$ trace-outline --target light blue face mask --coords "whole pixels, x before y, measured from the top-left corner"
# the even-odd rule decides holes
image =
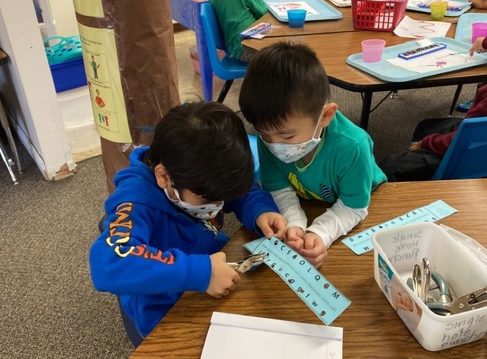
[[[319,133],[317,138],[315,138],[315,135],[326,107],[326,104],[322,110],[315,128],[311,139],[302,143],[298,144],[276,143],[271,143],[267,142],[261,138],[261,139],[266,146],[273,155],[283,162],[288,163],[295,162],[305,156],[313,150],[319,143],[321,139],[321,133],[323,129]]]

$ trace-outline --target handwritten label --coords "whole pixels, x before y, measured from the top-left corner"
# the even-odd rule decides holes
[[[445,349],[454,346],[474,341],[481,338],[487,334],[487,315],[481,314],[464,319],[453,321],[446,324],[441,345],[441,349]]]
[[[422,236],[423,231],[419,229],[413,232],[398,234],[393,237],[392,241],[395,245],[392,255],[389,258],[390,262],[393,264],[404,261],[409,261],[418,262],[419,246],[420,239]]]

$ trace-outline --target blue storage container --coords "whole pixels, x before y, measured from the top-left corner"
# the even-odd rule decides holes
[[[86,85],[87,83],[82,57],[82,49],[79,36],[76,35],[68,37],[56,36],[48,37],[44,42],[46,54],[50,67],[56,91],[59,92],[75,88]]]
[[[79,87],[87,84],[87,80],[82,58],[78,58],[76,59],[67,61],[53,65],[50,65],[52,75],[56,91],[56,92],[60,92]]]

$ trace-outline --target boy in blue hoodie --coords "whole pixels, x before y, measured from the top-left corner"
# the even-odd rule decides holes
[[[286,230],[285,220],[280,214],[270,195],[253,183],[253,163],[246,132],[239,117],[224,105],[215,103],[186,103],[171,110],[157,126],[151,147],[137,147],[130,156],[130,166],[118,172],[114,179],[116,188],[105,203],[106,218],[102,233],[92,246],[90,253],[91,276],[96,290],[110,292],[117,295],[128,336],[136,347],[154,328],[185,291],[201,291],[218,298],[228,295],[240,280],[236,271],[227,265],[225,255],[221,250],[230,238],[220,231],[223,223],[223,212],[233,212],[246,227],[262,235],[284,237]]]

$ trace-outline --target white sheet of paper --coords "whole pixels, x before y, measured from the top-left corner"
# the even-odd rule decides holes
[[[385,60],[394,65],[414,72],[423,73],[431,72],[436,70],[451,67],[457,65],[464,64],[472,60],[468,53],[458,53],[447,48],[442,50],[412,59],[406,60],[399,57],[389,59]]]
[[[211,323],[204,346],[201,359],[213,359],[226,358],[237,359],[260,358],[273,359],[296,358],[319,359],[342,359],[342,344],[343,332],[342,328],[256,317],[214,312],[211,319]]]
[[[415,20],[407,16],[404,17],[393,32],[398,36],[408,38],[436,37],[444,37],[450,28],[451,24],[447,22],[432,21],[424,20]]]
[[[267,6],[268,5],[274,9],[278,15],[278,16],[287,17],[287,10],[294,9],[305,9],[309,15],[317,15],[318,13],[314,8],[310,6],[307,2],[303,1],[290,1],[288,2],[277,2],[275,3],[271,2],[267,2]]]

